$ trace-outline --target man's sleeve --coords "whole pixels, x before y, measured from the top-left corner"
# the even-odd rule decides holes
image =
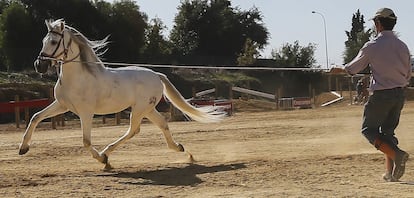
[[[368,52],[368,47],[367,42],[360,50],[358,54],[350,63],[346,64],[345,68],[344,68],[348,73],[352,75],[356,74],[361,71],[367,67],[369,63]]]

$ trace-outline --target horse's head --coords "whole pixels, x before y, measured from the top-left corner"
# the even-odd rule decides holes
[[[57,61],[63,61],[66,59],[68,48],[70,47],[71,41],[70,35],[67,34],[65,30],[65,22],[60,19],[59,20],[53,21],[47,20],[45,21],[48,31],[47,35],[43,39],[43,45],[39,55],[36,61],[34,62],[35,70],[40,73],[44,73],[47,72],[49,66],[53,65],[57,65]]]

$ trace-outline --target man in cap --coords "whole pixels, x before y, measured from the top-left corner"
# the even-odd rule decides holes
[[[362,133],[372,145],[385,154],[386,173],[382,176],[385,181],[398,181],[403,175],[405,171],[405,166],[408,159],[409,155],[398,147],[398,140],[395,136],[394,131],[399,123],[400,116],[405,100],[404,89],[409,83],[411,76],[410,53],[406,44],[397,38],[397,36],[392,32],[398,18],[390,8],[382,8],[377,11],[372,19],[374,21],[377,34],[375,39],[364,44],[355,58],[343,68],[333,68],[330,73],[341,73],[345,72],[351,75],[356,74],[368,66],[369,66],[372,72],[370,87],[372,93],[364,107],[363,121],[362,126]]]

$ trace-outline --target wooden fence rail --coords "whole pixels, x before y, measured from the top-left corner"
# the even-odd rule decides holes
[[[13,113],[14,111],[15,117],[16,127],[20,129],[20,113],[24,111],[25,117],[25,122],[26,126],[28,125],[30,117],[29,112],[30,109],[35,108],[43,108],[49,105],[52,101],[48,98],[29,100],[26,99],[22,101],[21,102],[19,96],[16,95],[14,101],[6,102],[1,102],[0,105],[0,113]],[[56,128],[55,120],[56,119],[52,118],[52,128]]]

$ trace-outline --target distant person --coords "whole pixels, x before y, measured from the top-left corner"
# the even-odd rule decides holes
[[[364,77],[359,80],[358,81],[356,86],[357,94],[357,95],[354,100],[355,103],[362,104],[366,103],[369,96],[368,85],[367,79]]]
[[[360,101],[361,95],[362,97],[362,92],[364,85],[362,79],[358,80],[356,87],[357,92],[357,96],[355,100],[355,102],[359,103]]]
[[[343,68],[333,68],[330,72],[335,73],[347,72],[352,75],[356,74],[365,68],[369,65],[372,72],[372,76],[370,86],[370,91],[374,92],[369,97],[368,101],[364,107],[362,133],[368,140],[372,144],[379,150],[385,154],[386,172],[382,178],[387,181],[397,181],[404,175],[406,163],[410,155],[398,147],[398,140],[395,135],[394,131],[398,125],[405,98],[404,89],[409,83],[411,75],[410,53],[406,44],[397,38],[397,36],[392,32],[398,18],[390,8],[381,8],[375,14],[373,18],[378,35],[375,39],[366,43],[360,50],[357,56]]]

